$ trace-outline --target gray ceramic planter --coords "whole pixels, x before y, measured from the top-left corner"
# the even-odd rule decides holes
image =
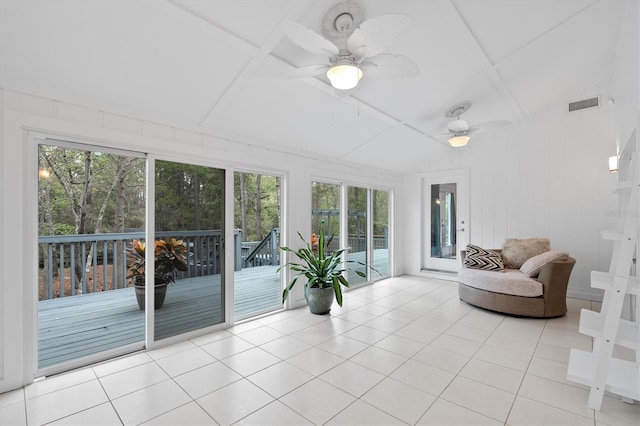
[[[319,288],[311,288],[307,286],[305,288],[305,297],[310,310],[314,314],[323,315],[329,313],[335,297],[334,291],[333,287]]]

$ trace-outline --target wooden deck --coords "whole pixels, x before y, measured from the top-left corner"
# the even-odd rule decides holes
[[[39,370],[80,357],[91,355],[144,341],[144,312],[138,308],[133,288],[123,289],[38,301],[38,337],[39,351],[38,356]],[[155,334],[157,339],[165,338],[223,322],[220,274],[202,277],[179,280],[168,288],[164,306],[156,311]],[[234,317],[238,319],[281,308],[281,282],[275,266],[259,266],[235,272]],[[375,250],[374,255],[374,265],[386,265],[378,269],[384,277],[388,274],[388,250]],[[361,253],[355,253],[354,260]]]
[[[130,344],[144,341],[144,312],[138,308],[133,288],[115,290],[47,300],[38,302],[39,369],[45,368],[71,359],[98,353]],[[223,322],[221,297],[220,274],[203,277],[180,280],[168,288],[164,306],[156,312],[156,338],[164,338]],[[256,312],[279,308],[281,304],[281,291],[280,276],[274,266],[260,266],[235,272],[235,286],[234,309],[236,318],[241,318]]]

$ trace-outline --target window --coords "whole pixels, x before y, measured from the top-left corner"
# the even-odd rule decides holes
[[[334,250],[340,247],[341,240],[350,248],[347,258],[356,262],[351,264],[347,278],[351,284],[358,284],[388,276],[390,272],[389,242],[390,238],[389,231],[390,191],[316,181],[311,184],[312,196],[312,207],[311,228],[313,233],[318,234],[322,225],[324,226],[326,237],[335,236],[329,248]],[[343,240],[340,234],[340,222],[343,217],[341,210],[341,195],[343,186],[347,196],[345,202],[347,213],[344,228],[348,232]],[[355,271],[360,271],[366,274],[367,278],[362,278]],[[368,265],[374,267],[378,272],[371,270]]]

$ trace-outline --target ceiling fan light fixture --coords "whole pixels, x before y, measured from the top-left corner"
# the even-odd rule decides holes
[[[352,61],[337,61],[327,72],[327,76],[330,81],[332,86],[336,89],[343,90],[349,90],[356,87],[363,74],[362,70],[351,62]]]
[[[456,135],[454,134],[448,141],[452,147],[462,147],[466,145],[470,139],[470,137],[466,135]]]

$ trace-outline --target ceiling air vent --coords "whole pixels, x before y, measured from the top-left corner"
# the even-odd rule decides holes
[[[569,112],[575,111],[587,108],[596,107],[599,105],[599,97],[596,97],[588,99],[573,102],[569,103]]]

